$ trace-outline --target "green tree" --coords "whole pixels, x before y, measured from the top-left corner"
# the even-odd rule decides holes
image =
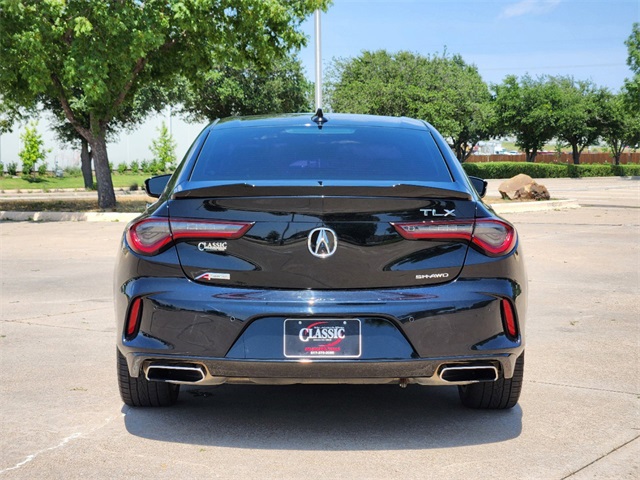
[[[624,92],[616,95],[606,91],[602,111],[602,136],[607,143],[611,151],[615,165],[619,165],[621,155],[628,146],[637,146],[640,142],[640,111],[636,110],[631,110],[626,103],[626,98]]]
[[[0,96],[12,99],[17,105],[27,108],[36,104],[41,97],[58,99],[66,118],[91,147],[98,186],[98,200],[100,208],[113,208],[115,200],[106,144],[106,136],[113,122],[123,110],[133,106],[136,94],[142,86],[152,84],[167,88],[174,87],[178,77],[193,78],[199,71],[211,69],[222,63],[241,65],[245,62],[267,66],[290,50],[304,44],[306,38],[299,30],[300,23],[316,8],[325,8],[330,0],[149,0],[89,1],[83,0],[0,0]],[[81,115],[86,115],[88,122],[82,122]]]
[[[189,118],[200,121],[205,119],[210,121],[227,116],[285,113],[308,111],[312,109],[309,99],[312,86],[306,79],[300,61],[294,57],[286,57],[276,61],[268,70],[255,65],[239,68],[229,64],[206,71],[199,72],[196,78],[183,89],[184,96],[180,98],[182,106],[182,112],[187,114]]]
[[[52,129],[61,143],[75,148],[79,146],[81,151],[80,160],[81,158],[81,169],[85,188],[89,189],[93,188],[92,158],[88,142],[83,136],[79,134],[75,127],[68,122],[63,116],[58,116],[56,122],[52,125]],[[63,111],[57,110],[61,113]]]
[[[3,96],[0,90],[0,134],[2,133],[11,132],[13,125],[27,121],[30,116],[34,114],[34,109],[29,109],[25,108],[14,101],[9,97]]]
[[[500,85],[494,85],[495,131],[516,136],[516,145],[525,151],[527,162],[534,162],[538,151],[550,140],[555,136],[556,130],[555,112],[559,106],[559,94],[557,86],[550,81],[548,77],[541,77],[534,79],[527,75],[519,79],[513,75],[508,75]]]
[[[628,51],[627,63],[634,74],[632,78],[625,80],[625,93],[627,97],[626,101],[630,109],[635,109],[636,111],[640,111],[640,23],[633,23],[632,32],[628,39],[625,41]]]
[[[176,155],[176,144],[165,123],[163,121],[158,130],[159,132],[159,137],[153,140],[150,149],[154,157],[153,161],[157,168],[161,172],[172,171],[175,167],[177,158]]]
[[[23,144],[21,149],[18,154],[19,157],[22,163],[22,175],[25,176],[31,175],[35,179],[36,175],[39,171],[37,163],[44,161],[48,152],[44,147],[44,142],[37,130],[37,122],[31,122],[20,136]]]
[[[559,105],[554,112],[556,134],[557,138],[571,146],[573,163],[579,165],[581,154],[586,147],[596,144],[602,133],[603,128],[602,117],[606,93],[604,89],[597,87],[592,81],[577,81],[570,77],[556,77],[549,79],[550,85],[557,88]]]
[[[178,92],[161,88],[154,84],[145,84],[134,94],[133,101],[126,104],[119,110],[118,115],[109,122],[106,140],[111,141],[115,140],[120,132],[124,130],[130,131],[142,123],[150,112],[160,112],[167,103],[175,103],[178,99]],[[92,153],[88,142],[67,119],[58,99],[43,95],[39,97],[39,102],[48,110],[54,114],[52,128],[61,143],[76,148],[80,148],[81,167],[85,188],[93,190]],[[76,120],[86,128],[90,128],[89,113],[78,107],[76,114]]]
[[[466,160],[477,142],[489,135],[488,126],[492,112],[489,89],[480,76],[475,66],[466,64],[460,55],[424,56],[404,51],[393,53],[380,50],[373,52],[366,51],[356,58],[335,60],[330,68],[327,94],[328,102],[334,111],[420,118],[432,123],[449,142],[460,161]]]

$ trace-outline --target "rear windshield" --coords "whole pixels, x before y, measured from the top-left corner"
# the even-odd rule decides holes
[[[399,128],[326,126],[321,129],[314,125],[290,127],[285,126],[224,128],[212,130],[200,154],[191,176],[191,181],[228,180],[382,180],[444,182],[452,182],[449,171],[431,134],[427,131]]]

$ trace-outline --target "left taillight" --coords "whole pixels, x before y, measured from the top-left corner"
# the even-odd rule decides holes
[[[175,241],[194,239],[214,239],[218,238],[235,239],[242,237],[254,224],[253,222],[204,221],[200,220],[157,218],[143,219],[130,225],[127,230],[126,236],[128,244],[136,253],[149,256],[156,255],[165,249]]]
[[[142,255],[154,255],[160,252],[172,242],[171,232],[168,219],[166,218],[147,218],[129,225],[126,234],[127,242],[133,251]]]
[[[494,219],[475,219],[477,220],[419,222],[397,223],[391,223],[396,230],[403,238],[411,240],[440,240],[467,241],[489,256],[502,256],[511,252],[515,246],[517,237],[514,227],[505,221]]]

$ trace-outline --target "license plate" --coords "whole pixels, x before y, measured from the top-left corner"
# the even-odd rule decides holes
[[[361,321],[357,319],[285,319],[284,324],[284,356],[288,358],[359,358],[361,354]]]

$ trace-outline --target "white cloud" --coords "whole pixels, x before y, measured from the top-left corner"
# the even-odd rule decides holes
[[[529,14],[538,15],[547,13],[555,9],[560,4],[561,0],[522,0],[505,8],[500,15],[501,18],[511,18]]]

